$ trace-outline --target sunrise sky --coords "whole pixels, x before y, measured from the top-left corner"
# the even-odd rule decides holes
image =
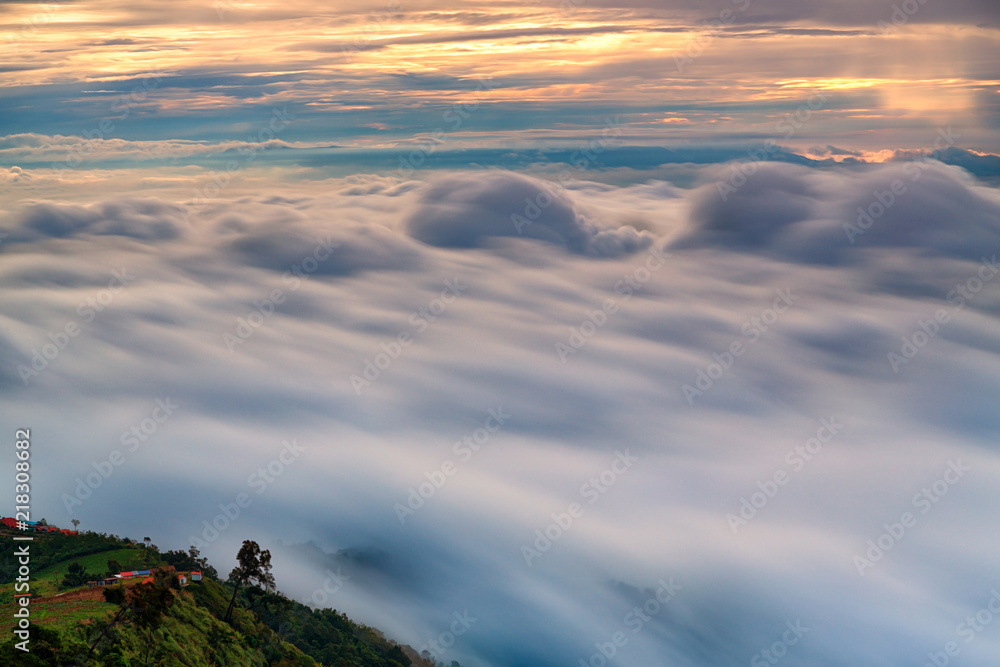
[[[732,144],[776,138],[802,151],[833,146],[879,159],[880,151],[929,147],[938,127],[950,125],[962,133],[964,145],[986,151],[1000,151],[995,132],[1000,116],[996,6],[986,0],[912,1],[913,16],[889,2],[809,0],[610,2],[575,0],[545,4],[463,2],[458,8],[430,2],[407,3],[217,2],[139,2],[4,3],[3,10],[3,161],[39,165],[55,160],[65,137],[97,136],[105,140],[90,156],[96,161],[137,158],[194,162],[212,146],[243,140],[265,122],[273,108],[287,109],[296,119],[278,138],[297,148],[394,149],[442,127],[442,113],[460,102],[483,107],[458,128],[447,122],[447,149],[498,148],[527,151],[591,139],[612,117],[624,123],[622,140],[630,145]],[[816,93],[826,97],[814,117],[790,137],[775,127]],[[287,158],[298,164],[315,165],[315,153]],[[134,85],[146,85],[141,96],[121,102]],[[111,118],[114,127],[101,132],[100,121]]]
[[[82,0],[0,3],[0,415],[9,428],[33,428],[35,513],[54,524],[153,539],[164,550],[198,544],[222,573],[248,537],[274,550],[278,588],[298,599],[338,609],[448,663],[471,667],[599,667],[619,631],[613,663],[625,667],[758,665],[799,627],[780,664],[831,667],[926,665],[954,641],[964,665],[1000,665],[1000,634],[960,625],[987,605],[996,587],[1000,414],[1000,5],[994,0],[567,0],[563,2],[173,2]],[[444,652],[434,643],[465,611],[478,620]],[[217,519],[241,492],[254,499],[235,520]],[[347,583],[322,596],[332,567],[349,575]]]

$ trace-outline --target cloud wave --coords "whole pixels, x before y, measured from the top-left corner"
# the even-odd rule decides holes
[[[989,601],[996,547],[982,522],[997,513],[1000,366],[997,192],[955,168],[929,162],[912,182],[905,163],[871,168],[764,165],[724,202],[718,189],[739,165],[699,167],[691,189],[660,182],[621,186],[579,181],[553,191],[536,177],[478,171],[422,182],[373,177],[273,185],[195,206],[182,190],[157,202],[125,196],[90,204],[84,187],[61,203],[35,203],[6,215],[0,269],[1,419],[37,428],[38,514],[60,526],[76,515],[84,527],[140,535],[152,516],[164,517],[160,545],[178,549],[199,538],[216,567],[225,567],[245,537],[274,548],[281,589],[360,618],[417,647],[429,646],[465,611],[477,620],[440,658],[487,666],[594,664],[620,631],[614,662],[626,666],[747,664],[780,641],[790,625],[808,629],[782,660],[790,665],[918,664],[956,638],[955,627]],[[909,187],[852,245],[844,227],[899,178]],[[181,407],[132,451],[121,440],[166,396]],[[126,460],[76,505],[65,502],[114,449]],[[961,650],[969,664],[994,664],[1000,656],[1000,641],[983,632]],[[254,500],[218,537],[204,531],[226,504],[245,491]],[[544,192],[553,200],[519,236],[509,217]],[[258,491],[260,475],[292,439],[305,449]],[[917,522],[898,538],[884,537],[908,511]],[[113,270],[133,276],[121,291],[105,291]],[[656,593],[669,582],[680,587],[666,603]],[[43,369],[21,380],[38,352]]]

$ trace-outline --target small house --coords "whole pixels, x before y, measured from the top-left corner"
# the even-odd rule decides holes
[[[86,582],[88,587],[96,587],[112,585],[118,582],[119,580],[113,577]]]
[[[190,576],[191,581],[201,581],[202,579],[202,573],[200,572],[192,572],[191,571]]]
[[[187,586],[189,582],[187,576],[183,573],[179,573],[175,576],[177,576],[178,584],[182,587]]]

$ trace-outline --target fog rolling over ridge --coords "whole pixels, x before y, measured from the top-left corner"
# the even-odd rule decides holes
[[[973,527],[989,506],[997,418],[995,240],[1000,228],[1000,197],[959,170],[936,162],[925,165],[919,184],[851,243],[845,230],[870,198],[908,175],[896,164],[855,172],[764,164],[727,203],[718,198],[709,166],[705,186],[684,191],[661,181],[616,188],[581,181],[532,221],[545,241],[515,237],[478,212],[487,205],[506,217],[521,204],[507,189],[532,199],[548,187],[529,177],[487,172],[477,175],[474,196],[464,190],[469,179],[447,176],[409,190],[356,194],[348,183],[326,182],[289,202],[253,195],[183,219],[183,205],[122,198],[89,205],[32,205],[8,214],[3,259],[7,348],[28,351],[46,343],[32,331],[58,332],[70,316],[82,329],[61,354],[25,382],[12,366],[4,383],[8,404],[54,442],[74,442],[72,457],[39,451],[53,516],[116,517],[124,531],[141,531],[147,516],[166,514],[167,540],[186,544],[194,537],[220,561],[240,538],[309,540],[336,556],[325,565],[292,550],[275,554],[283,591],[353,613],[417,647],[447,631],[455,611],[478,619],[448,652],[466,664],[566,664],[566,656],[585,658],[621,630],[629,640],[616,659],[623,664],[729,664],[780,639],[787,620],[810,628],[787,658],[803,664],[870,664],[948,641],[949,610],[989,597],[989,533]],[[435,224],[470,228],[475,244],[440,248],[413,240],[414,226],[436,197],[459,202]],[[73,308],[106,287],[112,269],[134,276],[90,322]],[[117,447],[126,461],[82,502],[75,484]],[[633,251],[602,256],[574,251],[586,237],[636,239]],[[150,435],[140,427],[160,400],[178,406]],[[631,613],[656,596],[661,581],[676,587],[655,615]],[[886,548],[884,538],[908,511],[916,522]],[[988,657],[994,646],[986,632],[965,650]],[[67,412],[94,421],[86,431],[65,425]],[[54,254],[60,267],[38,275],[38,262]],[[642,233],[616,225],[623,218],[644,222]],[[280,222],[277,241],[261,244]],[[293,264],[317,267],[296,276]]]
[[[93,0],[42,11],[18,2],[0,7],[7,42],[0,139],[0,422],[33,430],[33,513],[56,525],[154,538],[164,548],[198,547],[224,576],[244,539],[272,550],[278,589],[315,607],[336,609],[447,665],[470,667],[642,667],[992,665],[1000,662],[998,549],[992,520],[1000,509],[1000,161],[996,6],[986,2],[598,1],[545,5],[423,2],[315,7],[306,3],[121,3]]]

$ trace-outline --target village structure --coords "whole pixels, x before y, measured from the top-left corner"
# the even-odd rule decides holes
[[[38,522],[29,521],[19,522],[14,518],[8,517],[4,517],[0,519],[0,525],[7,528],[14,529],[18,529],[20,522],[25,525],[24,531],[67,534],[76,534],[78,531],[63,529]]]
[[[74,530],[61,529],[41,522],[29,521],[19,521],[11,517],[1,517],[0,523],[4,528],[13,529],[19,529],[25,532],[33,532],[52,533],[69,535],[78,533]],[[142,583],[151,582],[155,572],[162,569],[174,572],[172,565],[165,568],[154,568],[150,570],[143,570],[122,572],[110,577],[87,582],[88,587],[107,586],[134,579],[142,578]],[[202,572],[177,572],[175,576],[180,587],[188,586],[190,582],[198,582],[202,580]]]
[[[107,586],[134,579],[142,578],[142,583],[152,582],[154,573],[160,570],[174,571],[172,565],[165,568],[153,568],[153,570],[145,570],[122,572],[111,577],[87,582],[88,587]],[[193,571],[191,572],[177,572],[175,576],[180,587],[188,586],[192,582],[197,582],[202,580],[202,572]]]

